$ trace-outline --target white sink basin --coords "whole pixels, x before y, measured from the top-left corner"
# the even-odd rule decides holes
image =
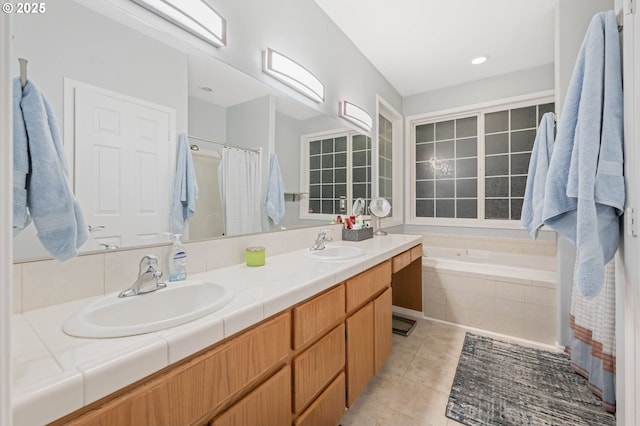
[[[230,302],[234,296],[234,292],[217,284],[198,281],[182,281],[168,284],[166,288],[149,293],[123,298],[119,298],[117,293],[107,295],[87,306],[66,320],[62,327],[64,332],[72,336],[94,338],[120,337],[147,333],[173,327],[208,315],[220,309]]]
[[[346,260],[361,256],[365,254],[365,250],[361,248],[353,246],[333,245],[326,245],[324,249],[320,250],[310,250],[304,253],[306,256],[314,259],[323,260],[331,260],[335,261]]]

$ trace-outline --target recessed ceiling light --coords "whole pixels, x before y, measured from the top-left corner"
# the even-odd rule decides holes
[[[472,64],[477,65],[485,63],[488,59],[488,57],[486,56],[482,56],[472,59],[471,62]]]
[[[206,92],[212,92],[212,88],[211,88],[207,86],[202,86],[201,89],[202,90]]]

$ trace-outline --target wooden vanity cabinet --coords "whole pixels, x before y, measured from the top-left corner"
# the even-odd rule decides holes
[[[337,424],[345,409],[344,371],[345,363],[345,285],[341,284],[292,309],[293,326],[293,345],[294,353],[292,361],[293,377],[293,390],[292,409],[294,416],[294,425],[328,425]],[[342,376],[342,389],[337,391],[340,376]]]
[[[306,301],[231,338],[88,406],[53,423],[57,425],[135,425],[139,424],[233,426],[254,425],[293,425],[298,426],[335,425],[381,367],[391,351],[392,323],[391,288],[393,261],[389,259]]]
[[[393,290],[392,301],[392,305],[422,312],[423,308],[422,287],[422,243],[393,257],[392,260],[392,285]]]
[[[61,424],[78,425],[140,425],[144,424],[171,425],[185,425],[206,422],[215,414],[216,410],[241,395],[244,390],[258,383],[279,365],[284,365],[290,353],[290,314],[286,312],[209,351],[195,357],[191,360],[148,382],[138,386],[77,418],[67,421],[62,420]]]
[[[347,360],[346,369],[347,407],[351,406],[383,364],[391,350],[392,324],[391,289],[390,290],[392,264],[390,260],[378,265],[347,281],[346,286],[348,316],[346,320],[346,342]]]
[[[345,373],[341,372],[323,392],[310,406],[307,410],[294,421],[294,426],[330,426],[337,425],[344,414],[345,410],[345,385],[346,387]]]
[[[291,412],[290,408],[291,394],[291,373],[290,366],[286,366],[220,416],[210,423],[210,426],[240,426],[245,425],[286,426],[291,424]]]

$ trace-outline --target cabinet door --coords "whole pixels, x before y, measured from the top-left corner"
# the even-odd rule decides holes
[[[140,424],[175,425],[191,424],[201,420],[223,403],[239,393],[243,388],[260,379],[267,371],[286,359],[290,353],[290,315],[286,313],[274,318],[228,342],[197,357],[192,360],[145,384],[68,423],[72,425],[136,425]]]
[[[345,410],[345,374],[341,373],[331,384],[294,423],[295,426],[331,426],[336,425],[344,414]]]
[[[293,309],[293,348],[298,349],[306,343],[310,342],[322,333],[343,319],[345,314],[345,293],[344,284],[339,286]]]
[[[404,268],[393,274],[392,278],[393,298],[393,305],[417,311],[422,311],[422,258],[419,257]]]
[[[345,360],[345,325],[341,324],[305,351],[296,357],[293,361],[294,387],[294,412],[299,413],[331,380],[344,366]]]
[[[375,343],[374,354],[375,373],[378,372],[391,352],[392,348],[392,289],[387,289],[384,293],[374,300],[374,315],[375,319],[374,332]]]
[[[347,350],[347,406],[350,407],[367,385],[374,374],[374,309],[373,302],[370,302],[346,320],[347,338],[346,344]]]
[[[210,426],[287,426],[291,424],[291,412],[290,408],[291,394],[290,388],[291,378],[289,365],[285,367],[212,422]]]

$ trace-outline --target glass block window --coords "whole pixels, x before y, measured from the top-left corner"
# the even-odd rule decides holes
[[[313,138],[308,141],[308,159],[307,168],[309,189],[308,208],[308,214],[323,214],[332,215],[345,214],[352,204],[354,199],[359,197],[365,199],[365,207],[368,207],[371,197],[371,137],[350,133],[340,133],[335,135]],[[341,200],[343,205],[347,209],[341,209]]]
[[[462,118],[419,125],[415,129],[415,138],[416,217],[477,218],[477,162],[478,154],[477,143],[478,116]]]
[[[393,192],[392,189],[392,178],[393,174],[392,163],[392,122],[384,117],[383,115],[379,115],[379,134],[378,132],[379,150],[378,162],[379,168],[379,196],[385,198],[392,205]]]
[[[496,107],[472,111],[457,117],[432,118],[428,120],[417,120],[412,123],[413,134],[414,180],[412,191],[415,197],[415,218],[425,218],[425,223],[434,223],[426,219],[464,219],[478,222],[520,220],[529,163],[538,125],[544,113],[554,111],[554,104],[551,100],[543,102],[523,102],[506,107]]]
[[[364,214],[368,214],[368,207],[370,203],[372,190],[371,179],[371,138],[365,135],[358,134],[353,136],[352,143],[352,188],[353,200],[361,197],[364,201]]]
[[[485,202],[484,215],[485,219],[503,219],[520,220],[529,163],[538,125],[544,113],[554,111],[554,103],[543,104],[511,109],[488,113],[484,115],[485,127]]]

